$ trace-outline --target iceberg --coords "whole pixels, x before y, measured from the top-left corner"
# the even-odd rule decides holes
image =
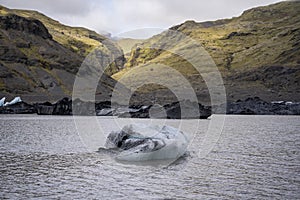
[[[122,130],[118,132],[112,132],[108,135],[105,146],[109,149],[113,148],[117,148],[121,151],[116,157],[117,160],[134,162],[156,160],[168,160],[172,159],[175,160],[184,155],[189,144],[189,140],[182,131],[170,126],[149,126],[138,124],[131,124],[133,125],[128,125],[122,128]]]
[[[1,108],[4,104],[6,98],[4,96],[0,101],[0,106]]]
[[[19,102],[23,102],[22,101],[20,97],[15,97],[12,101],[8,102],[5,103],[4,106],[7,106],[15,104]]]

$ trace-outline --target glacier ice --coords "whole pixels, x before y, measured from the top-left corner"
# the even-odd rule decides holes
[[[4,96],[0,101],[0,107],[4,105],[5,101],[6,98]]]
[[[21,98],[19,97],[15,97],[12,101],[8,102],[5,103],[4,106],[12,105],[18,103],[18,102],[22,102]],[[1,98],[1,100],[2,100],[2,99]]]
[[[111,132],[108,136],[106,142],[106,148],[117,148],[121,150],[121,151],[116,157],[117,160],[124,161],[129,161],[136,162],[140,161],[159,160],[176,159],[182,156],[186,151],[189,141],[189,140],[183,132],[173,127],[164,125],[165,126],[151,126],[140,124],[131,124],[123,127],[121,131],[115,132]]]

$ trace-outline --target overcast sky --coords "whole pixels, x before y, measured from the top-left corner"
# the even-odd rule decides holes
[[[187,20],[194,20],[198,22],[223,18],[229,18],[240,15],[244,10],[261,5],[266,5],[280,1],[276,0],[189,0],[0,0],[0,4],[10,8],[26,9],[37,10],[65,24],[73,26],[82,26],[100,32],[108,32],[115,36],[145,37],[151,34],[181,23]],[[133,31],[137,29],[143,29],[139,31]]]

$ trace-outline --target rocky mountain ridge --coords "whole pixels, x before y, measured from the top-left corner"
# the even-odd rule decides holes
[[[175,94],[170,89],[180,86],[181,82],[174,79],[166,69],[168,67],[180,73],[185,81],[191,84],[191,89],[195,92],[199,103],[210,106],[210,92],[203,78],[203,74],[199,74],[187,60],[169,51],[182,52],[193,55],[195,46],[203,48],[209,57],[216,65],[218,70],[222,76],[228,101],[233,103],[240,99],[245,99],[257,96],[268,102],[280,100],[298,102],[300,101],[300,90],[299,86],[300,74],[300,19],[299,15],[300,3],[296,1],[287,1],[247,10],[241,16],[228,19],[199,23],[189,20],[182,24],[174,26],[167,31],[140,42],[127,55],[125,60],[122,49],[115,43],[104,36],[83,28],[66,26],[36,11],[16,10],[0,6],[0,95],[9,98],[20,96],[27,102],[40,102],[49,101],[54,102],[65,97],[71,97],[75,76],[86,57],[96,48],[104,61],[112,57],[114,61],[100,81],[102,83],[95,91],[97,101],[109,101],[115,85],[118,81],[126,87],[132,90],[136,86],[148,82],[152,83],[138,87],[132,96],[132,104],[149,105],[157,103],[163,105],[171,104],[178,101]],[[172,37],[171,33],[177,32],[196,41],[197,45],[182,42],[181,35]],[[168,88],[154,82],[164,80],[171,83]],[[133,42],[123,41],[126,47],[131,46]],[[185,90],[182,95],[188,97],[189,91]],[[162,49],[150,48],[154,46]],[[92,69],[87,73],[93,73]]]
[[[18,10],[10,9],[0,6],[0,96],[5,96],[10,99],[16,96],[21,96],[24,100],[29,102],[46,101],[56,101],[66,96],[70,97],[72,93],[75,76],[83,61],[87,55],[95,50],[104,57],[115,56],[114,61],[105,73],[109,75],[119,70],[124,64],[125,60],[121,49],[107,38],[85,28],[65,26],[54,20],[36,11]],[[113,87],[116,82],[110,76],[103,76],[102,82],[106,83],[100,85],[97,92],[99,99],[108,99]]]
[[[300,25],[300,1],[285,1],[279,3],[255,8],[245,11],[241,16],[228,19],[198,23],[194,21],[187,21],[182,24],[171,27],[170,29],[147,40],[133,48],[124,69],[112,76],[117,80],[119,80],[128,87],[134,86],[139,84],[139,77],[135,80],[131,76],[125,77],[124,74],[130,74],[139,71],[144,78],[143,81],[146,82],[154,77],[160,77],[159,79],[170,79],[170,76],[165,76],[166,72],[163,68],[157,65],[162,64],[178,71],[191,83],[192,89],[196,92],[199,102],[209,105],[210,99],[209,91],[202,76],[194,69],[188,61],[176,55],[167,50],[177,51],[181,50],[192,54],[195,49],[191,45],[189,46],[184,43],[180,44],[180,37],[176,35],[178,46],[172,46],[175,40],[170,35],[177,32],[190,38],[203,47],[213,60],[222,76],[227,96],[228,101],[233,102],[237,100],[257,96],[267,101],[281,100],[290,101],[299,101],[300,99]],[[157,99],[164,99],[163,95],[167,90],[156,85],[149,85],[142,88],[142,92],[146,92],[145,96],[153,96],[157,95]],[[146,73],[144,69],[151,65],[153,67],[151,72]],[[156,49],[151,47],[162,47],[163,49]],[[176,88],[176,82],[172,85]]]

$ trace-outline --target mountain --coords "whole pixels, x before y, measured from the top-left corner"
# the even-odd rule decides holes
[[[183,83],[177,81],[169,74],[170,68],[178,72],[189,82],[199,101],[203,103],[210,104],[209,91],[203,78],[193,67],[190,62],[174,52],[185,52],[191,56],[196,49],[203,48],[213,60],[222,76],[226,90],[228,100],[232,101],[257,96],[267,101],[283,100],[288,101],[300,101],[300,6],[300,1],[286,1],[266,6],[258,7],[243,12],[241,16],[227,19],[197,23],[193,21],[187,21],[149,39],[134,47],[125,65],[126,67],[112,76],[128,87],[135,88],[147,98],[165,101],[173,101],[175,94],[169,89],[178,87]],[[184,43],[184,37],[190,38],[200,45]],[[167,86],[163,86],[159,80],[167,80],[172,83]],[[144,83],[152,83],[140,87]]]
[[[63,97],[72,95],[75,78],[82,75],[98,78],[99,70],[89,67],[89,64],[104,66],[109,65],[98,84],[88,79],[83,83],[76,95],[88,93],[96,94],[96,100],[110,100],[115,84],[119,83],[127,94],[131,94],[127,87],[133,92],[131,100],[146,103],[158,103],[163,105],[177,101],[179,97],[189,98],[193,92],[200,103],[210,104],[212,92],[217,94],[221,92],[213,88],[215,70],[221,74],[223,82],[215,82],[216,85],[224,84],[228,101],[235,101],[257,96],[266,101],[300,101],[300,5],[300,1],[286,1],[266,6],[258,7],[243,12],[241,16],[228,19],[204,22],[186,21],[146,40],[122,39],[115,41],[111,38],[81,27],[70,27],[62,24],[36,11],[10,9],[0,6],[0,97],[6,96],[8,100],[15,96],[21,96],[23,100],[28,102],[47,101],[55,101]],[[80,71],[82,67],[86,67],[84,71]],[[124,91],[117,91],[120,95]]]
[[[121,47],[123,51],[125,56],[130,56],[131,49],[136,45],[141,43],[145,40],[141,39],[125,38],[117,38],[116,41],[117,45]]]
[[[20,10],[10,9],[0,6],[0,96],[4,96],[11,98],[16,95],[21,96],[24,100],[29,102],[36,101],[55,101],[66,96],[70,97],[72,93],[75,76],[85,58],[94,50],[104,58],[112,58],[113,62],[111,63],[101,81],[106,84],[101,84],[96,92],[100,99],[108,99],[116,82],[108,76],[118,71],[123,67],[125,60],[121,48],[108,38],[93,31],[79,27],[70,27],[62,24],[36,11]]]

